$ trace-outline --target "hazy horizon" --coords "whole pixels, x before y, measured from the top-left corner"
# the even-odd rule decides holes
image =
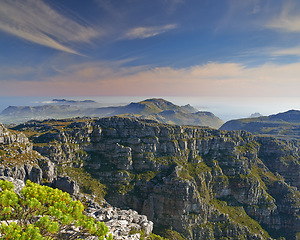
[[[299,98],[241,98],[243,99],[229,98],[195,97],[161,96],[106,96],[101,97],[97,96],[95,97],[90,96],[80,97],[76,96],[70,97],[59,97],[0,97],[0,113],[9,106],[34,106],[48,104],[53,99],[80,100],[93,100],[99,103],[98,107],[119,106],[128,104],[131,102],[136,102],[151,98],[162,98],[175,104],[181,106],[189,104],[200,111],[206,111],[211,112],[221,119],[225,122],[234,119],[250,117],[251,114],[258,112],[265,116],[287,111],[292,109],[299,110],[300,102]]]

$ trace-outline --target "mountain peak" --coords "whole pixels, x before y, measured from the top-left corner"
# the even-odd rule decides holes
[[[258,112],[254,112],[256,113],[251,114],[249,118],[253,118],[262,117],[263,115]]]
[[[141,103],[145,104],[150,103],[154,103],[156,105],[172,105],[176,106],[174,104],[169,101],[166,100],[162,98],[149,98],[151,99],[146,99],[142,101],[138,102]]]

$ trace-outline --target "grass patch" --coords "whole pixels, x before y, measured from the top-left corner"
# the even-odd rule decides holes
[[[81,168],[63,167],[59,166],[61,167],[58,167],[58,171],[60,174],[65,173],[77,182],[82,192],[88,194],[92,194],[101,199],[103,199],[106,193],[106,189],[105,185],[101,184],[99,180],[94,178],[92,175]]]
[[[236,149],[241,152],[244,153],[249,152],[253,152],[258,151],[259,146],[260,144],[255,141],[251,141],[253,142],[250,142],[246,144],[241,146],[237,146]]]
[[[169,228],[170,227],[163,226],[157,227],[159,228],[154,229],[154,232],[160,236],[162,240],[186,240],[186,238],[181,234],[174,230]],[[159,237],[157,240],[160,240]],[[155,239],[156,240],[155,238],[153,240]]]
[[[212,169],[205,164],[204,162],[199,162],[201,163],[189,163],[187,164],[187,168],[189,173],[192,177],[196,178],[200,175],[201,175],[206,172],[211,172]]]
[[[137,174],[136,177],[136,179],[140,180],[144,180],[149,181],[155,177],[159,172],[148,171],[145,173]]]

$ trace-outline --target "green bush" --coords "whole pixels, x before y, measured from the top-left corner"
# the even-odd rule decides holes
[[[15,240],[20,239],[20,240],[61,239],[67,237],[67,239],[77,239],[92,235],[98,236],[100,240],[105,238],[108,233],[108,228],[103,222],[95,222],[95,220],[83,214],[84,206],[80,201],[73,201],[69,194],[59,190],[33,183],[28,180],[25,186],[21,191],[20,196],[15,193],[13,183],[6,181],[0,180],[0,186],[2,190],[0,193],[0,221],[2,221],[0,228],[1,239],[7,240],[11,239]],[[112,239],[111,234],[106,239]]]

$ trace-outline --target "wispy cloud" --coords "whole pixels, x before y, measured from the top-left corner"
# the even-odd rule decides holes
[[[128,76],[132,76],[139,72],[145,71],[147,68],[147,66],[123,67],[121,66],[131,60],[130,60],[113,61],[115,62],[109,61],[105,61],[89,62],[78,64],[73,65],[65,67],[62,69],[55,69],[59,74],[53,77],[46,78],[51,81],[54,79],[58,79],[62,82],[81,82],[81,81],[93,83],[104,81],[108,79],[117,79]]]
[[[287,32],[293,32],[300,33],[300,17],[298,13],[293,13],[294,9],[293,5],[289,4],[286,4],[282,10],[279,16],[274,17],[271,21],[267,22],[266,27],[280,31]]]
[[[66,17],[41,0],[0,0],[0,30],[4,31],[23,39],[45,46],[69,53],[80,54],[75,50],[67,45],[73,42],[83,42],[88,43],[93,38],[99,35],[93,28],[86,26]]]
[[[276,56],[288,56],[286,55],[295,56],[300,56],[300,46],[296,46],[298,47],[287,48],[275,50],[271,51],[271,55]]]
[[[173,29],[177,28],[177,25],[175,24],[170,24],[162,26],[146,27],[139,27],[133,28],[126,32],[124,36],[125,39],[143,39],[156,36],[157,35],[161,34]]]

